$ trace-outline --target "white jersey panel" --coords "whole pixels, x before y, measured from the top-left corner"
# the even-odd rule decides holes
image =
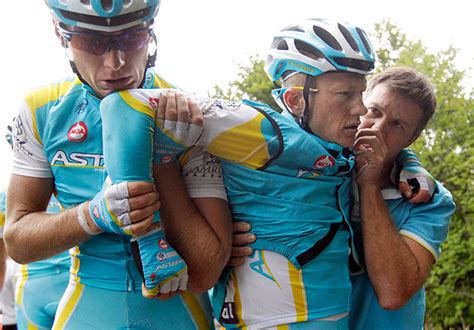
[[[220,162],[218,159],[206,152],[204,148],[199,147],[195,147],[180,158],[181,171],[182,177],[187,188],[191,198],[196,198],[213,197],[227,200],[226,190],[225,190]]]
[[[26,102],[24,100],[20,107],[20,111],[13,123],[13,130],[12,134],[13,144],[13,164],[12,173],[20,175],[43,178],[51,178],[53,177],[51,169],[42,145],[35,135],[34,131],[35,121],[32,117],[33,115]]]

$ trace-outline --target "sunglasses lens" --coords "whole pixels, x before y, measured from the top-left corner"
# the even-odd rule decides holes
[[[118,36],[114,38],[114,44],[120,49],[124,51],[135,51],[145,46],[149,39],[149,30],[138,30],[136,31],[131,31]]]
[[[139,29],[141,30],[129,31],[119,35],[109,36],[93,33],[95,34],[87,33],[77,33],[79,32],[70,33],[70,45],[74,48],[94,55],[101,56],[108,50],[113,47],[126,52],[135,51],[145,46],[149,39],[150,34],[148,29]]]

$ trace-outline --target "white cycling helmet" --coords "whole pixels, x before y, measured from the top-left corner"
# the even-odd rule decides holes
[[[110,32],[114,32],[147,22],[151,22],[158,12],[160,3],[160,0],[44,0],[50,9],[53,17],[55,21],[66,25],[79,27],[97,31]]]
[[[374,68],[375,56],[373,48],[364,30],[356,26],[342,22],[320,19],[309,19],[288,27],[275,35],[265,63],[265,71],[273,82],[286,77],[288,73],[299,72],[315,77],[323,73],[331,71],[344,71],[353,72],[365,75],[370,74]]]

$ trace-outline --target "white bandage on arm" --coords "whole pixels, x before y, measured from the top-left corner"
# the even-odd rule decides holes
[[[92,230],[88,224],[86,217],[84,215],[84,202],[77,207],[77,218],[80,225],[85,232],[89,235],[94,236],[99,234],[102,232],[96,232],[92,231]]]

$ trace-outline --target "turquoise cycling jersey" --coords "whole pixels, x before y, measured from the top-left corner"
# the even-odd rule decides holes
[[[89,86],[82,83],[75,77],[35,90],[26,97],[24,105],[14,124],[13,148],[17,159],[12,172],[19,174],[40,177],[53,177],[58,200],[64,208],[69,208],[91,199],[101,189],[107,174],[104,169],[102,150],[102,127],[99,109],[100,100]],[[90,239],[70,250],[72,259],[71,279],[76,282],[113,290],[132,290],[141,288],[142,279],[134,263],[128,238],[113,234],[104,233]],[[171,87],[149,69],[143,85],[148,88]],[[26,153],[27,161],[21,159]],[[37,160],[41,156],[47,159]]]
[[[226,288],[232,274],[227,271],[213,291],[213,305],[215,314],[221,323],[228,327],[256,326],[263,327],[327,317],[348,312],[349,305],[350,283],[348,270],[349,234],[347,223],[350,209],[350,172],[353,166],[353,161],[348,150],[336,144],[327,142],[301,129],[294,120],[272,110],[268,106],[248,101],[241,103],[229,103],[219,100],[200,100],[204,116],[204,129],[196,145],[205,148],[212,154],[221,159],[225,184],[233,214],[233,219],[252,223],[252,232],[256,234],[257,240],[253,245],[255,249],[275,252],[284,257],[282,267],[277,265],[273,275],[283,269],[291,274],[275,281],[286,288],[296,302],[283,311],[272,310],[268,313],[240,314],[246,303],[258,296],[265,297],[265,289],[248,290],[240,305],[234,301],[237,311],[232,314],[240,319],[226,317]],[[160,91],[140,89],[120,92],[108,96],[101,104],[101,112],[112,113],[119,110],[122,116],[108,116],[108,125],[127,128],[123,121],[134,122],[130,126],[134,133],[144,135],[133,139],[142,143],[138,145],[129,144],[129,151],[123,150],[125,157],[134,157],[140,147],[139,157],[149,161],[151,157],[147,152],[151,147],[150,141],[152,132],[149,128],[154,123],[156,106]],[[170,130],[162,130],[162,141],[179,141]],[[282,303],[282,296],[266,295],[267,303],[273,301]],[[241,281],[241,292],[253,283]],[[149,171],[146,166],[137,171]]]
[[[393,188],[384,189],[382,192],[395,226],[402,235],[415,241],[432,254],[434,259],[437,260],[441,251],[439,246],[446,240],[450,218],[456,209],[450,192],[438,183],[436,191],[432,199],[428,203],[412,204],[401,196],[400,192]],[[366,271],[351,277],[353,287],[352,300],[352,306],[350,314],[350,329],[392,329],[401,330],[422,329],[424,324],[425,302],[425,293],[423,288],[414,294],[403,307],[397,310],[385,310],[379,304],[374,290]],[[356,250],[362,263],[364,259],[362,236],[360,225],[360,219],[356,206],[351,218],[355,234]]]

